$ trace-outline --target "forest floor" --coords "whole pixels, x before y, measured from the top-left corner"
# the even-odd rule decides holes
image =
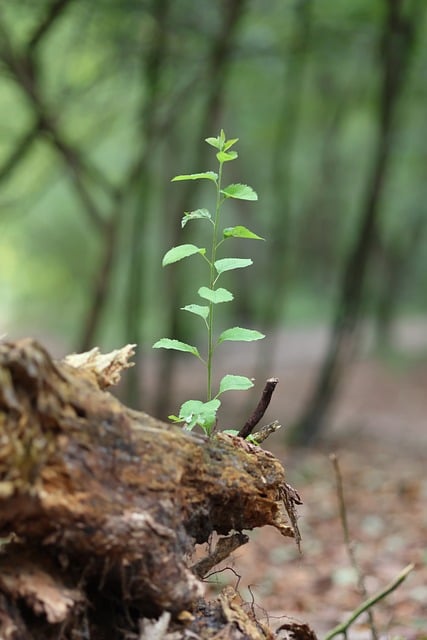
[[[407,564],[414,563],[415,568],[402,585],[374,608],[374,613],[381,638],[427,639],[427,491],[426,458],[418,451],[400,450],[366,439],[352,438],[347,435],[324,443],[321,449],[305,451],[287,450],[281,446],[270,447],[283,461],[289,481],[300,493],[305,504],[300,509],[299,525],[302,533],[302,551],[301,555],[291,540],[282,538],[276,531],[266,528],[252,532],[249,544],[239,549],[223,567],[232,567],[210,577],[213,590],[226,584],[237,585],[244,601],[254,602],[255,611],[260,619],[267,617],[274,629],[290,619],[310,624],[321,639],[325,632],[344,620],[363,599],[358,592],[343,540],[333,467],[329,459],[330,452],[335,452],[339,460],[344,486],[346,506],[351,536],[356,545],[356,554],[364,574],[369,595],[379,591],[396,577]],[[351,627],[349,640],[363,640],[371,637],[366,624],[366,617],[362,617]]]
[[[362,601],[344,544],[333,466],[328,456],[333,452],[338,456],[344,487],[350,532],[370,596],[387,585],[411,562],[416,566],[401,586],[375,607],[374,614],[381,638],[427,639],[427,362],[425,356],[425,333],[412,324],[400,333],[400,356],[394,355],[385,361],[376,357],[364,357],[354,364],[348,373],[322,444],[311,450],[287,449],[278,433],[264,444],[281,459],[287,471],[288,482],[299,491],[304,502],[299,521],[303,540],[301,555],[291,540],[282,538],[277,532],[268,528],[252,532],[250,542],[235,553],[233,559],[225,564],[226,569],[209,578],[214,591],[225,584],[237,585],[244,601],[253,604],[260,620],[267,615],[272,629],[290,619],[310,624],[320,638],[349,615]],[[285,336],[277,353],[277,365],[272,374],[280,378],[267,420],[277,418],[285,425],[291,423],[305,402],[321,354],[322,334],[301,333]],[[371,637],[363,616],[351,627],[349,640],[364,640]],[[230,362],[225,364],[225,371],[235,357],[229,352]]]

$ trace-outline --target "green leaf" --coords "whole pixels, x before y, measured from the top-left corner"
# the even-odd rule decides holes
[[[179,415],[187,415],[190,413],[209,413],[215,411],[217,411],[221,404],[221,401],[216,398],[207,402],[203,402],[198,400],[189,400],[183,403],[180,409]]]
[[[153,346],[153,348],[160,348],[171,349],[179,351],[191,353],[193,355],[201,359],[199,352],[197,348],[193,346],[178,340],[166,338],[162,338],[156,342]]]
[[[237,183],[235,184],[231,184],[220,192],[227,197],[244,200],[254,201],[258,200],[258,195],[250,186],[242,184]]]
[[[222,163],[236,159],[238,157],[238,153],[235,151],[226,152],[224,151],[219,151],[216,155],[217,158],[220,163]]]
[[[204,403],[198,400],[190,400],[185,402],[181,407],[179,412],[179,416],[169,416],[170,419],[185,423],[184,428],[187,430],[191,430],[198,424],[209,436],[213,426],[215,425],[217,412],[221,403],[219,399],[215,399]]]
[[[191,304],[183,307],[181,309],[189,312],[199,316],[206,320],[209,314],[209,307],[195,304]]]
[[[239,139],[237,138],[235,139],[231,139],[226,141],[224,145],[223,150],[226,151],[237,142],[238,142]]]
[[[193,211],[184,213],[184,216],[181,221],[181,227],[184,228],[187,223],[191,220],[196,219],[207,219],[211,220],[211,216],[210,212],[206,209],[198,209]]]
[[[216,183],[218,178],[218,176],[215,172],[211,171],[206,172],[191,174],[184,174],[176,176],[171,180],[172,182],[181,181],[193,180],[206,179],[210,180]]]
[[[222,433],[227,434],[234,436],[238,436],[239,432],[239,430],[229,429],[227,429],[222,431]],[[258,445],[255,435],[251,434],[250,434],[244,439],[247,441],[256,445]]]
[[[162,262],[162,267],[178,261],[184,258],[188,257],[197,253],[204,255],[206,253],[206,249],[198,247],[192,244],[185,244],[174,247],[167,252],[164,256]]]
[[[223,231],[223,237],[226,238],[232,237],[239,238],[243,238],[261,240],[265,239],[254,233],[244,226],[238,225],[238,226],[226,228]]]
[[[261,339],[265,337],[265,335],[255,330],[251,330],[243,328],[237,327],[233,327],[222,332],[218,339],[218,343],[225,341],[255,341]]]
[[[246,390],[254,386],[253,382],[248,378],[244,376],[235,375],[227,374],[222,379],[220,383],[220,387],[218,395],[226,391],[235,390]]]
[[[223,288],[219,288],[215,290],[202,286],[198,291],[199,296],[209,301],[214,304],[226,302],[233,300],[233,296],[231,292]]]
[[[215,261],[214,265],[218,275],[226,271],[242,268],[244,268],[253,264],[253,262],[251,259],[235,258],[226,258]]]
[[[220,143],[221,145],[219,138],[209,137],[205,139],[205,143],[206,142],[210,145],[218,149],[219,151],[220,147]]]

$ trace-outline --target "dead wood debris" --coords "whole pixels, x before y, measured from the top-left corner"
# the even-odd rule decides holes
[[[192,566],[193,573],[200,578],[205,577],[212,569],[223,561],[233,553],[236,549],[245,544],[249,541],[249,537],[240,532],[228,536],[219,538],[214,551],[210,554]]]
[[[134,366],[134,363],[129,361],[135,353],[136,344],[129,344],[122,348],[111,352],[107,354],[101,354],[98,346],[87,352],[69,355],[64,358],[64,363],[73,367],[83,369],[87,369],[95,374],[100,388],[102,389],[119,384],[120,376],[123,370]]]
[[[6,540],[0,558],[0,638],[7,640],[61,640],[139,638],[190,638],[226,640],[273,638],[270,632],[245,614],[234,592],[224,593],[216,604],[203,602],[203,584],[199,578],[246,539],[242,530],[268,525],[299,541],[295,509],[297,495],[286,483],[283,467],[272,454],[237,437],[220,434],[209,440],[128,409],[103,389],[117,380],[122,369],[128,367],[133,345],[104,356],[96,350],[57,362],[33,339],[0,344],[0,538]],[[196,543],[205,543],[214,532],[224,537],[213,554],[191,569],[187,560]]]
[[[290,638],[288,640],[317,640],[317,637],[313,630],[306,624],[293,622],[281,625],[278,630],[278,634],[280,634],[280,639]],[[286,632],[286,635],[281,634],[280,631]]]

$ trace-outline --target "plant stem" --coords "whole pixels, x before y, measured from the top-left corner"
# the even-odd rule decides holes
[[[362,603],[357,609],[355,609],[347,620],[334,628],[325,636],[324,640],[330,640],[334,637],[340,634],[346,635],[346,633],[351,624],[364,612],[368,610],[394,590],[402,583],[407,576],[414,568],[414,564],[409,564],[393,581],[382,590]]]
[[[347,516],[347,512],[344,494],[343,482],[338,459],[337,454],[331,454],[330,459],[333,465],[336,479],[336,487],[339,506],[340,516],[344,537],[345,546],[352,566],[357,577],[358,587],[360,592],[365,599],[368,598],[368,593],[366,588],[364,575],[357,559],[354,545],[351,539]],[[375,624],[373,613],[370,609],[367,612],[371,635],[373,640],[378,640],[379,636]]]
[[[221,204],[221,184],[223,163],[219,160],[219,168],[217,184],[217,191],[215,211],[210,265],[210,281],[209,288],[213,290],[215,279],[215,263],[217,247],[217,237],[219,222],[219,215]],[[207,373],[207,401],[212,400],[212,365],[214,349],[213,338],[213,325],[214,303],[210,301],[209,306],[208,335]]]

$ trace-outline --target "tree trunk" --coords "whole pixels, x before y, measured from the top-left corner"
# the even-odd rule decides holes
[[[200,578],[235,547],[247,541],[241,530],[267,525],[275,526],[284,536],[298,537],[294,509],[299,497],[286,483],[283,467],[272,454],[231,435],[219,434],[211,439],[187,432],[127,408],[103,389],[118,380],[120,369],[127,367],[131,347],[102,357],[96,350],[55,363],[35,340],[0,344],[0,535],[3,543],[0,559],[0,637],[10,640],[69,638],[154,638],[147,616],[165,624],[164,638],[183,639],[185,628],[204,633],[203,638],[274,638],[269,630],[250,620],[239,607],[234,593],[225,592],[217,603],[218,618],[210,631],[205,623],[207,604],[202,602],[203,584]],[[190,555],[196,544],[209,541],[214,531],[222,537],[213,555],[191,567]],[[226,625],[234,634],[217,635]],[[233,618],[239,610],[240,622]]]
[[[362,310],[365,279],[375,241],[382,197],[386,181],[386,177],[391,157],[396,109],[407,70],[409,55],[414,38],[414,31],[416,24],[415,14],[410,19],[404,15],[402,0],[384,0],[387,10],[381,44],[382,62],[382,84],[379,105],[379,124],[374,163],[368,185],[357,237],[344,266],[343,274],[328,351],[320,371],[316,385],[305,412],[291,435],[292,440],[298,444],[307,445],[318,437],[325,423],[345,367],[356,348],[356,334]]]
[[[283,82],[283,97],[271,159],[271,189],[275,196],[269,239],[270,248],[265,277],[269,284],[265,289],[264,299],[260,311],[260,328],[267,333],[280,327],[285,307],[288,289],[291,283],[295,257],[292,251],[294,241],[294,230],[291,219],[293,204],[293,182],[292,173],[300,126],[305,73],[309,56],[313,2],[309,0],[298,0],[295,4],[295,25],[290,46],[285,48],[284,65],[287,70]],[[255,377],[262,380],[272,374],[271,370],[278,347],[278,331],[258,345],[257,361]]]

